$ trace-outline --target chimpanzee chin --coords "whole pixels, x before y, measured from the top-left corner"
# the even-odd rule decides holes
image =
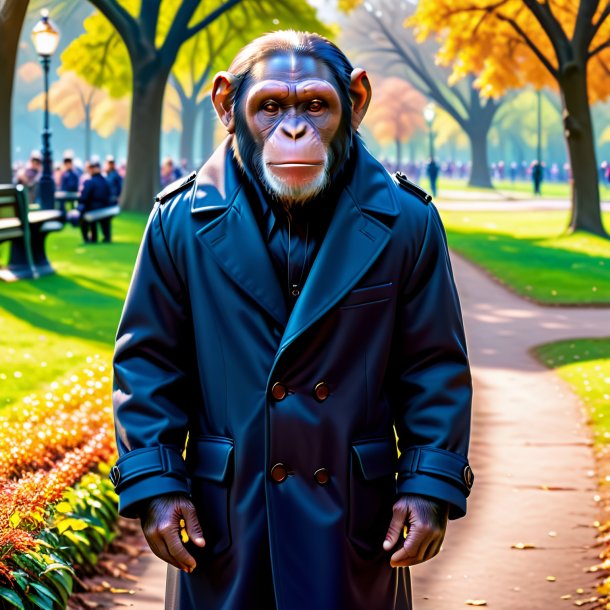
[[[212,100],[220,118],[233,137],[233,150],[240,165],[250,180],[257,181],[287,210],[312,200],[325,191],[345,166],[349,158],[353,138],[367,110],[371,96],[371,88],[365,70],[354,68],[342,51],[331,42],[318,34],[285,30],[264,35],[242,49],[227,71],[216,74],[212,92]]]

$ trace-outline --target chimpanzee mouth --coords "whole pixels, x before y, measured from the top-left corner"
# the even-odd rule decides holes
[[[313,163],[305,162],[294,162],[272,163],[270,162],[266,165],[273,167],[288,167],[286,168],[294,167],[314,167],[318,166],[319,167],[324,166],[324,162],[317,162]]]

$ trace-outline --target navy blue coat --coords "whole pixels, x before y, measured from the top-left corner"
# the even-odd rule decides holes
[[[398,185],[358,140],[355,145],[356,165],[352,180],[344,188],[313,267],[290,316],[231,151],[229,138],[193,180],[162,194],[149,218],[119,328],[114,359],[116,428],[120,457],[113,473],[123,516],[137,516],[140,501],[171,491],[192,495],[207,543],[205,549],[192,549],[199,564],[193,574],[178,574],[177,607],[216,610],[269,610],[276,603],[278,610],[389,610],[394,607],[397,570],[391,568],[382,544],[398,494],[411,492],[449,501],[451,519],[464,516],[472,479],[466,456],[470,431],[471,383],[461,315],[441,221],[435,207]],[[279,483],[270,470],[282,463],[288,476]],[[315,475],[322,467],[328,472],[326,484]]]

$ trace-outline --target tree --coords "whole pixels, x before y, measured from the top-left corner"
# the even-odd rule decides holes
[[[422,114],[426,101],[424,97],[408,83],[402,79],[390,77],[383,80],[378,84],[372,81],[376,102],[370,109],[367,115],[366,123],[376,139],[382,144],[390,142],[394,143],[396,148],[396,164],[400,168],[402,161],[402,146],[417,130],[425,127]]]
[[[451,70],[436,65],[434,58],[438,47],[432,43],[420,44],[416,41],[413,31],[405,26],[414,9],[408,3],[391,0],[371,0],[360,6],[360,0],[344,0],[347,9],[354,9],[345,25],[343,37],[346,46],[352,48],[354,56],[366,56],[380,60],[379,68],[407,78],[423,95],[433,100],[459,124],[469,139],[472,163],[469,184],[473,186],[492,188],[489,170],[487,137],[496,112],[503,102],[501,98],[494,99],[480,93],[471,86],[475,77],[471,75],[462,82],[449,81]]]
[[[596,157],[590,103],[609,97],[610,89],[607,84],[610,73],[610,0],[420,0],[413,23],[417,25],[421,40],[434,33],[442,43],[439,60],[446,64],[452,62],[454,79],[473,71],[479,74],[477,86],[492,95],[501,95],[508,89],[531,83],[537,87],[551,86],[559,90],[562,102],[564,130],[573,174],[572,207],[569,231],[583,230],[607,237],[602,221]]]
[[[0,107],[0,182],[9,184],[12,180],[12,164],[11,160],[12,146],[11,132],[12,102],[14,76],[20,36],[28,6],[27,0],[6,0],[1,4],[0,17],[0,68]]]

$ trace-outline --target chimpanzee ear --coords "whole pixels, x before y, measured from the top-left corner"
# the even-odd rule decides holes
[[[211,95],[212,102],[219,117],[229,133],[234,133],[235,129],[235,123],[233,111],[233,100],[236,80],[235,76],[226,71],[222,71],[217,74],[214,79]]]
[[[371,85],[365,70],[357,68],[352,71],[351,77],[350,94],[352,101],[352,127],[355,132],[358,129],[367,111],[372,95]]]

